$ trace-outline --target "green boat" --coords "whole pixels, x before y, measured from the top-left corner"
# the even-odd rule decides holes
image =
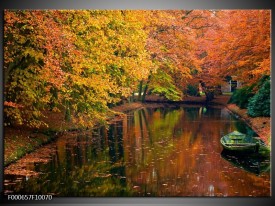
[[[229,151],[242,152],[258,152],[259,150],[260,144],[263,144],[259,138],[255,137],[249,137],[242,133],[237,131],[235,131],[233,132],[228,134],[224,136],[220,139],[220,141],[224,149]]]

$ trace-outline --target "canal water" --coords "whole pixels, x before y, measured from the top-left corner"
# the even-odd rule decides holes
[[[247,155],[239,155],[229,154],[224,151],[220,143],[221,136],[236,130],[251,136],[256,135],[245,123],[231,115],[227,109],[218,107],[182,106],[165,107],[160,105],[159,107],[149,107],[131,112],[120,121],[116,121],[107,128],[103,127],[81,133],[73,132],[65,134],[57,139],[57,141],[38,150],[34,153],[28,155],[17,163],[5,169],[4,184],[5,194],[50,194],[58,196],[99,196],[103,197],[116,196],[157,196],[185,197],[190,196],[194,197],[201,196],[270,196],[270,157],[257,154]]]

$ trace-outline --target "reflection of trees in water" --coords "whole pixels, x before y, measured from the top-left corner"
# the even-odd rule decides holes
[[[123,127],[122,122],[116,122],[116,124],[113,124],[109,126],[108,135],[108,141],[110,160],[111,158],[112,163],[114,163],[124,157],[123,144]]]
[[[101,127],[97,128],[90,133],[69,136],[57,142],[57,151],[51,162],[45,165],[39,165],[35,168],[46,173],[35,179],[25,180],[13,187],[16,192],[25,191],[32,194],[43,194],[54,193],[66,196],[127,196],[131,195],[136,196],[142,195],[155,196],[163,195],[170,196],[181,195],[185,196],[200,195],[234,194],[235,190],[239,190],[241,194],[248,194],[249,188],[240,189],[237,187],[244,187],[242,182],[232,189],[228,189],[228,185],[232,184],[236,175],[232,172],[240,172],[236,168],[228,166],[227,162],[221,160],[220,153],[222,148],[219,142],[221,135],[237,129],[239,121],[233,120],[220,109],[198,107],[194,108],[164,108],[142,109],[130,114],[120,122],[110,125],[108,129]],[[254,177],[242,173],[237,176],[249,182],[261,181]],[[260,193],[261,186],[257,186],[257,194],[261,194],[269,190],[266,188]],[[231,168],[229,172],[224,167]]]
[[[139,113],[135,116],[136,124],[128,127],[128,131],[139,130],[136,134],[140,135],[142,130],[148,130],[149,135],[147,139],[143,135],[141,141],[136,140],[136,142],[130,146],[130,141],[138,137],[129,132],[124,144],[131,149],[126,149],[125,156],[127,160],[127,167],[126,174],[127,178],[131,180],[131,184],[139,186],[140,195],[158,196],[161,195],[181,195],[186,196],[191,195],[236,195],[234,192],[239,188],[225,189],[233,182],[228,182],[228,178],[223,177],[220,172],[224,170],[224,164],[221,164],[220,153],[222,149],[219,140],[222,134],[228,133],[231,129],[235,130],[236,121],[232,121],[231,116],[224,113],[221,109],[211,108],[181,108],[177,110],[169,108],[143,110],[144,114],[149,113],[151,114],[146,122],[150,122],[144,126],[144,118],[148,117]],[[249,189],[241,190],[240,194],[247,194]]]
[[[29,178],[28,181],[25,179],[15,185],[11,185],[14,191],[23,194],[55,194],[59,196],[128,196],[132,193],[126,184],[125,171],[125,165],[123,161],[123,147],[122,122],[115,125],[111,125],[108,131],[104,128],[99,128],[94,130],[89,134],[73,136],[69,136],[57,143],[57,151],[53,158],[53,160],[46,164],[39,164],[36,168],[37,171],[41,171],[45,173],[37,178]]]
[[[109,155],[105,152],[104,158],[95,159],[97,162],[93,164],[89,164],[81,167],[74,166],[72,170],[70,170],[60,167],[54,167],[52,171],[49,170],[38,178],[31,178],[30,177],[28,181],[24,180],[15,185],[12,185],[12,189],[17,193],[24,194],[54,194],[60,196],[127,196],[131,194],[130,190],[127,186],[125,180],[125,167],[122,163],[110,164],[110,161],[106,160],[106,158]],[[49,169],[48,165],[44,165]]]
[[[157,189],[156,184],[161,184],[161,178],[159,175],[161,168],[165,168],[166,162],[161,161],[173,151],[173,134],[173,129],[179,118],[180,114],[174,111],[166,112],[163,116],[164,109],[148,109],[144,110],[140,110],[135,112],[130,118],[135,118],[135,124],[127,126],[127,137],[124,138],[124,144],[126,148],[125,153],[125,160],[127,164],[126,176],[131,182],[132,186],[141,186],[143,191],[146,196],[149,191],[150,195],[157,194]],[[159,181],[155,184],[146,184],[148,180]]]
[[[222,157],[233,165],[240,168],[252,173],[259,175],[264,172],[269,172],[270,170],[270,155],[262,153],[258,153],[254,154],[255,153],[249,154],[238,154],[230,152],[223,150],[221,154],[221,158]]]

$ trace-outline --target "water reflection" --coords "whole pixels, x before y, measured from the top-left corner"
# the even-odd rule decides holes
[[[241,168],[249,172],[259,175],[264,172],[269,172],[270,170],[270,156],[268,155],[264,155],[260,153],[256,153],[250,154],[241,155],[223,150],[221,154],[222,158],[223,158],[228,161],[233,165],[237,167]]]
[[[44,173],[38,177],[23,178],[15,175],[5,175],[5,193],[54,194],[60,196],[270,196],[270,175],[268,171],[257,174],[246,171],[228,161],[228,156],[221,156],[222,148],[219,141],[221,136],[235,130],[252,135],[256,135],[247,125],[231,116],[226,109],[221,108],[189,107],[160,107],[137,110],[131,113],[121,121],[117,121],[108,128],[98,128],[92,131],[80,134],[76,133],[61,137],[53,145],[52,160],[47,163],[35,163],[29,162],[21,167],[35,170]],[[249,162],[250,158],[246,157],[242,162]],[[270,165],[269,159],[264,163]]]

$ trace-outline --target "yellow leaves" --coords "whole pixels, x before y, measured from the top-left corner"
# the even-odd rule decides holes
[[[146,31],[142,30],[144,22],[140,22],[139,19],[144,18],[143,12],[127,11],[90,11],[90,15],[88,12],[77,11],[78,17],[73,24],[76,32],[82,31],[86,34],[77,36],[77,47],[83,51],[83,55],[76,61],[72,63],[73,75],[71,76],[74,84],[83,87],[91,88],[103,105],[108,102],[117,101],[119,96],[129,96],[132,90],[133,85],[139,80],[147,77],[152,66],[149,53],[145,49],[146,40],[147,36]],[[117,68],[121,68],[124,71],[121,73],[116,73],[110,66],[115,64]],[[83,15],[85,23],[79,28],[77,22],[81,21]],[[94,71],[89,74],[90,68]],[[110,93],[114,95],[114,97],[110,97]]]
[[[26,14],[9,12],[6,20],[12,29],[5,27],[5,38],[13,37],[7,40],[10,44],[5,45],[5,68],[8,68],[8,64],[13,61],[20,61],[22,57],[29,58],[35,61],[30,63],[29,59],[25,63],[28,65],[24,69],[31,72],[22,75],[18,73],[13,74],[16,78],[10,80],[9,85],[13,86],[7,92],[11,96],[23,96],[16,100],[11,98],[10,102],[19,102],[26,106],[35,105],[27,111],[29,117],[25,117],[33,127],[39,122],[31,122],[30,118],[42,115],[34,109],[48,108],[52,101],[57,104],[52,106],[56,112],[60,106],[71,109],[73,114],[78,115],[80,124],[85,124],[85,118],[99,118],[101,110],[108,104],[119,101],[121,97],[129,97],[140,80],[147,79],[150,73],[156,73],[158,66],[162,65],[164,59],[172,59],[174,69],[181,70],[184,77],[189,78],[190,72],[189,67],[194,66],[193,61],[194,54],[190,52],[193,46],[185,31],[181,30],[177,12],[147,11],[123,11],[119,10],[109,11],[95,10],[91,11],[87,10],[56,11],[25,11]],[[168,26],[173,22],[177,22],[168,34],[160,35],[157,42],[147,37],[156,29],[161,26]],[[159,51],[164,52],[159,55],[158,61],[152,59],[151,54]],[[24,28],[17,27],[15,19],[23,22]],[[83,103],[83,109],[79,111],[79,102]],[[52,92],[51,87],[56,89],[56,97]],[[14,53],[20,53],[19,57],[14,58]],[[20,111],[16,111],[20,117],[24,118]],[[29,45],[23,46],[27,41],[31,41]],[[21,18],[24,14],[29,18]],[[183,61],[187,63],[181,68]],[[19,94],[18,86],[22,90]],[[167,56],[162,54],[170,52]],[[91,111],[91,115],[86,113]]]
[[[15,123],[19,125],[22,125],[23,123],[23,119],[19,112],[20,110],[17,108],[4,107],[4,112],[8,119],[9,117],[10,121],[5,124],[10,125],[10,123],[14,123],[13,124]]]
[[[35,49],[28,47],[30,48],[26,48],[23,52],[23,54],[26,58],[28,55],[33,58],[37,61],[44,59],[42,58],[44,57],[42,52],[38,51],[35,50]]]
[[[53,107],[52,111],[55,112],[61,112],[61,110],[56,107]]]

